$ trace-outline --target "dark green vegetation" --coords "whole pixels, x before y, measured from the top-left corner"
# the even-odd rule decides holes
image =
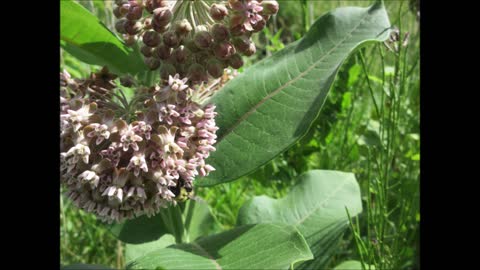
[[[300,181],[299,175],[313,169],[353,172],[361,188],[363,211],[359,217],[351,220],[350,228],[333,250],[334,256],[328,265],[334,267],[345,260],[356,259],[366,266],[373,265],[378,269],[406,269],[419,268],[418,254],[419,242],[419,120],[419,34],[416,13],[411,10],[408,1],[385,1],[391,24],[399,28],[399,43],[387,44],[391,49],[381,43],[367,46],[351,55],[341,67],[320,114],[306,135],[291,148],[259,169],[237,181],[211,187],[198,187],[195,194],[209,202],[217,226],[224,230],[234,228],[237,223],[243,223],[237,217],[242,206],[253,197],[263,195],[273,198],[281,198],[290,193],[290,188]],[[125,267],[125,246],[112,235],[103,224],[92,216],[73,207],[67,199],[61,196],[61,264],[81,263],[101,264],[116,268]],[[364,1],[280,1],[280,14],[258,38],[257,59],[250,58],[248,64],[252,64],[304,36],[313,21],[326,12],[340,6],[365,6],[372,4]],[[63,53],[62,64],[74,77],[85,77],[89,66],[81,63],[67,53]],[[81,2],[110,27],[112,23],[108,14],[109,2],[103,5],[96,1]],[[407,31],[410,36],[407,46],[401,46]]]

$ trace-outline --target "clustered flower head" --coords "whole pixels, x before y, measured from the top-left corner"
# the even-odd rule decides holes
[[[208,81],[209,77],[218,78],[222,76],[224,68],[231,67],[238,70],[244,63],[240,55],[250,56],[256,52],[256,47],[251,38],[252,34],[262,30],[271,16],[277,13],[279,7],[277,1],[257,0],[233,0],[223,1],[201,0],[116,0],[114,15],[119,19],[115,26],[116,30],[122,34],[127,44],[133,45],[140,38],[143,43],[140,51],[145,57],[145,63],[152,70],[160,69],[161,77],[166,79],[172,74],[179,74],[182,78],[187,77],[190,84],[200,83]]]
[[[106,222],[121,221],[145,214],[152,215],[156,213],[162,208],[175,203],[175,199],[181,189],[191,190],[195,176],[207,176],[214,168],[206,163],[216,141],[215,106],[209,104],[203,105],[208,97],[231,76],[226,74],[207,85],[190,86],[187,79],[177,74],[152,87],[139,87],[129,103],[114,81],[117,77],[105,68],[83,80],[72,79],[67,72],[60,73],[61,129],[61,180],[66,187],[68,196],[78,207],[95,214]],[[120,80],[127,85],[133,85],[131,80]]]

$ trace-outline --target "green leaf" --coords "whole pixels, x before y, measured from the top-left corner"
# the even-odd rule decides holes
[[[85,8],[79,4],[70,0],[60,1],[61,8],[60,25],[61,46],[68,52],[83,62],[94,65],[107,66],[113,72],[118,74],[125,73],[135,74],[146,69],[139,52],[128,47],[113,33]]]
[[[190,244],[183,244],[171,246],[151,252],[135,260],[128,265],[126,269],[210,269],[214,270],[225,269],[288,269],[293,263],[306,260],[312,259],[313,257],[304,239],[295,227],[281,224],[261,224],[238,227],[232,230],[200,239]]]
[[[360,261],[350,260],[342,263],[333,269],[336,270],[361,270],[363,269]],[[373,270],[376,268],[372,265],[366,265],[366,269],[370,269]]]
[[[155,241],[139,244],[126,244],[125,259],[127,263],[150,252],[175,244],[175,237],[169,234],[165,234],[159,239]]]
[[[347,57],[357,48],[366,42],[383,41],[389,36],[390,23],[383,5],[379,3],[367,8],[350,7],[337,9],[319,18],[302,39],[288,46],[271,57],[259,62],[225,85],[211,100],[217,107],[218,141],[215,147],[217,151],[213,152],[208,161],[216,170],[207,177],[198,179],[195,183],[201,186],[213,185],[234,180],[253,171],[287,149],[304,136],[312,123],[317,117],[340,67]]]
[[[278,222],[296,226],[300,232],[305,238],[316,259],[307,262],[294,269],[322,269],[332,254],[343,233],[348,226],[348,217],[345,209],[347,207],[352,217],[358,214],[362,211],[360,191],[359,187],[353,174],[335,171],[317,170],[312,170],[300,176],[298,183],[286,197],[279,199],[273,199],[266,196],[259,196],[246,203],[239,211],[238,220],[239,225]]]
[[[79,264],[72,264],[74,265],[65,266],[60,269],[64,270],[113,270],[112,268],[101,265],[80,264]]]
[[[111,225],[110,230],[118,239],[124,242],[134,244],[139,244],[156,241],[166,234],[176,235],[186,241],[195,239],[202,235],[204,236],[210,234],[216,229],[214,219],[210,211],[207,203],[199,198],[194,199],[186,202],[182,217],[186,232],[189,239],[183,239],[184,235],[176,222],[177,211],[173,206],[160,210],[162,212],[152,217],[143,216],[117,224]]]

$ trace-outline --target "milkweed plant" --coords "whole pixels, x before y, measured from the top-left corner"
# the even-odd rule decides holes
[[[277,14],[281,5],[276,1],[258,0],[176,0],[115,0],[112,11],[115,18],[114,29],[108,29],[88,11],[75,1],[61,1],[61,47],[85,63],[103,67],[84,78],[75,78],[65,70],[60,71],[60,179],[66,195],[76,207],[97,216],[119,239],[127,244],[127,269],[318,269],[325,266],[333,248],[324,239],[339,239],[348,226],[347,208],[350,217],[362,212],[359,187],[353,174],[335,171],[310,171],[300,176],[299,182],[286,197],[276,200],[266,197],[257,197],[245,204],[240,211],[236,227],[225,232],[213,228],[214,219],[204,201],[193,193],[196,186],[211,186],[235,180],[255,170],[286,150],[306,133],[310,125],[317,117],[339,67],[354,50],[373,42],[383,42],[389,37],[390,25],[383,4],[378,2],[367,8],[349,7],[334,10],[317,19],[304,37],[252,66],[242,68],[246,59],[258,53],[255,38]],[[64,269],[90,269],[88,265],[70,265]]]

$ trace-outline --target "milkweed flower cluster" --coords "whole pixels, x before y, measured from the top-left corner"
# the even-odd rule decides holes
[[[210,85],[188,86],[188,80],[177,75],[171,76],[161,84],[150,87],[139,87],[137,95],[128,103],[124,100],[115,83],[116,77],[105,68],[84,80],[73,80],[66,71],[60,74],[61,90],[60,102],[61,106],[61,180],[66,186],[67,194],[76,206],[90,212],[94,213],[104,221],[121,221],[145,214],[151,215],[173,203],[181,188],[192,189],[192,183],[196,176],[205,176],[215,169],[205,161],[215,149],[217,127],[215,121],[215,106],[210,104],[202,105],[205,100],[218,86],[220,79]],[[113,102],[115,97],[123,102]]]
[[[237,69],[244,65],[241,55],[250,56],[256,52],[256,47],[251,38],[252,34],[262,30],[271,16],[277,13],[279,7],[277,1],[257,0],[233,0],[223,1],[201,0],[116,0],[114,15],[119,19],[116,23],[115,27],[118,32],[122,34],[127,44],[133,44],[141,38],[143,45],[141,49],[146,65],[153,70],[160,69],[161,78],[167,79],[169,75],[177,73],[182,77],[188,77],[190,83],[208,82],[209,77],[218,78],[222,76],[224,68],[230,67]]]

